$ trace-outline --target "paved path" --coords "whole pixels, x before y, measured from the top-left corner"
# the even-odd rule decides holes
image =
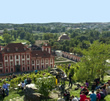
[[[55,61],[55,63],[67,62],[71,62],[76,63],[76,62],[68,59],[67,60],[61,61]]]

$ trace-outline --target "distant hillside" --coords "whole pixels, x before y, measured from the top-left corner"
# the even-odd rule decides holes
[[[57,23],[33,23],[19,24],[13,24],[9,23],[5,24],[1,23],[0,26],[0,30],[4,30],[5,28],[8,29],[12,29],[12,28],[16,30],[20,27],[21,28],[25,28],[25,29],[29,28],[28,31],[29,29],[31,33],[33,31],[48,32],[54,33],[61,32],[65,32],[66,30],[73,29],[71,30],[78,29],[84,30],[88,29],[92,29],[100,31],[109,31],[110,29],[110,22],[106,23],[96,23],[98,22],[92,23],[63,23],[57,22],[59,23],[55,22]]]

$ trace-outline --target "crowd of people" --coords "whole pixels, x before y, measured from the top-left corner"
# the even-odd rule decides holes
[[[80,97],[74,96],[75,95],[70,96],[70,92],[66,90],[65,91],[63,95],[63,98],[58,99],[58,101],[101,101],[101,99],[104,99],[109,93],[110,95],[110,80],[107,80],[109,81],[105,83],[101,83],[99,78],[97,79],[95,79],[91,87],[86,79],[86,81],[84,86],[82,86],[79,84],[77,84],[77,88],[74,89],[76,90],[81,89],[80,93]],[[71,82],[70,80],[69,82]]]

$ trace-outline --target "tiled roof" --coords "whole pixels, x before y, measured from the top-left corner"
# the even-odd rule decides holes
[[[65,34],[61,35],[58,39],[58,41],[63,40],[67,40],[65,39],[69,40],[70,39],[67,34]]]
[[[0,62],[4,61],[3,60],[1,50],[0,53]]]
[[[42,50],[41,47],[34,45],[32,45],[31,48],[31,50]]]
[[[37,57],[48,58],[52,55],[48,53],[49,52],[38,50],[34,50],[31,52],[32,56],[33,57]]]
[[[25,52],[30,49],[27,48],[27,47],[20,43],[10,43],[6,46],[5,46],[3,50],[2,51],[2,52],[9,53],[14,53]],[[18,50],[16,52],[16,48],[18,48]],[[9,49],[8,51],[6,50]],[[25,49],[24,50],[24,48],[25,48]]]

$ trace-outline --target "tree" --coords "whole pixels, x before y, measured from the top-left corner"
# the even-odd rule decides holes
[[[77,77],[81,80],[85,80],[84,81],[88,79],[91,81],[92,81],[96,78],[98,77],[102,78],[103,81],[103,77],[106,73],[106,72],[109,68],[107,65],[106,60],[109,59],[110,55],[109,56],[110,52],[110,45],[100,43],[96,41],[88,48],[88,49],[83,51],[84,56],[82,58],[80,64],[79,62],[80,67],[77,73]]]
[[[3,37],[5,43],[9,43],[13,40],[11,40],[12,38],[10,37],[12,36],[7,33],[5,33],[4,32]]]

